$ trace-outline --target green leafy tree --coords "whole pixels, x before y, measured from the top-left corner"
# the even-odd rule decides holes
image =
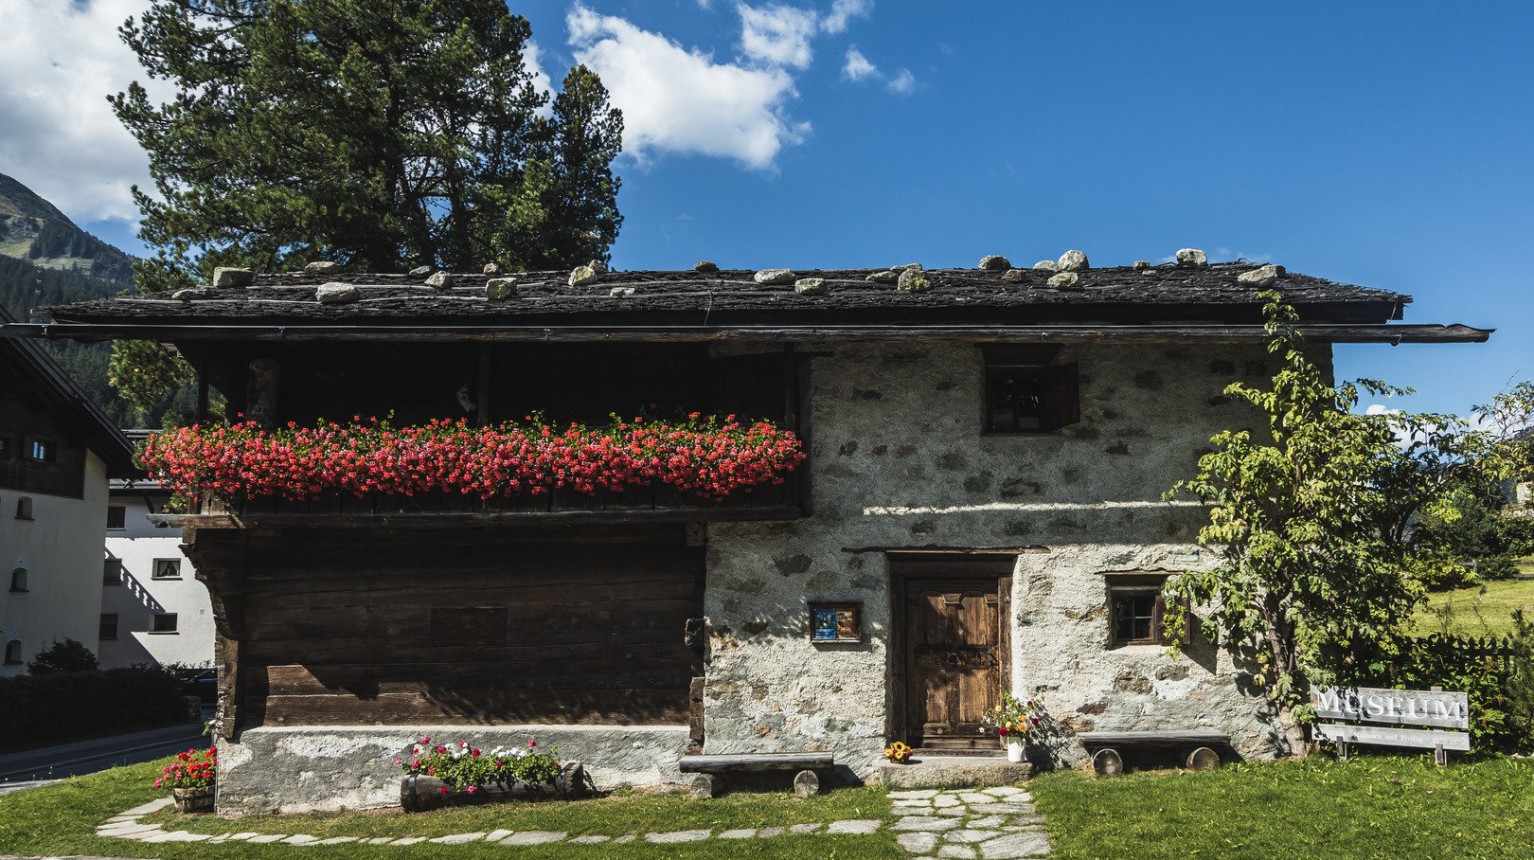
[[[97,658],[86,646],[75,640],[67,638],[63,640],[55,640],[49,647],[38,653],[28,665],[28,672],[33,675],[41,675],[77,672],[91,672],[99,669]]]
[[[247,266],[274,272],[324,258],[361,271],[396,272],[424,265],[465,271],[493,261],[509,269],[562,267],[606,257],[621,224],[611,163],[621,148],[622,121],[597,76],[581,66],[571,70],[547,115],[549,96],[536,87],[525,57],[531,26],[499,0],[155,0],[142,15],[128,20],[119,31],[150,77],[172,82],[176,96],[157,104],[139,82],[110,99],[118,118],[147,151],[154,188],[133,190],[143,216],[139,235],[154,253],[136,268],[140,290],[155,291],[194,284],[217,266]],[[141,346],[119,364],[136,369],[151,350]],[[146,382],[143,393],[166,390]]]
[[[1356,415],[1361,391],[1380,398],[1407,392],[1370,380],[1335,385],[1311,357],[1294,326],[1298,315],[1275,293],[1265,293],[1269,350],[1282,360],[1269,389],[1233,382],[1224,393],[1251,406],[1266,425],[1257,430],[1225,430],[1212,438],[1213,451],[1201,457],[1195,477],[1178,483],[1166,496],[1190,495],[1207,505],[1210,518],[1197,540],[1222,551],[1222,562],[1212,571],[1186,573],[1169,583],[1169,590],[1201,607],[1206,625],[1222,633],[1251,666],[1253,683],[1267,692],[1292,753],[1302,754],[1309,686],[1378,675],[1402,645],[1405,627],[1426,591],[1413,569],[1423,563],[1404,536],[1415,513],[1440,511],[1446,486],[1467,470],[1506,468],[1506,454],[1495,437],[1450,416],[1427,414]],[[1175,634],[1191,621],[1179,600],[1169,600],[1169,629]]]

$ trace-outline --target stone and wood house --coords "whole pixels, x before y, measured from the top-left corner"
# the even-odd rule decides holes
[[[211,593],[218,631],[223,746],[219,806],[226,813],[387,805],[399,796],[394,757],[422,735],[511,744],[535,738],[586,764],[600,786],[676,784],[685,752],[831,751],[848,776],[874,778],[891,738],[928,753],[999,750],[981,717],[1005,689],[1042,698],[1061,733],[1050,749],[1059,764],[1080,761],[1079,731],[1213,729],[1230,735],[1233,755],[1270,756],[1283,738],[1230,652],[1197,635],[1171,657],[1158,621],[1165,577],[1215,562],[1193,542],[1203,515],[1197,505],[1162,502],[1163,491],[1189,474],[1213,432],[1253,421],[1221,392],[1232,380],[1259,381],[1271,374],[1257,289],[1268,285],[1296,307],[1316,358],[1329,364],[1332,342],[1482,342],[1483,329],[1398,323],[1409,297],[1246,264],[1208,264],[1188,253],[1181,264],[1095,269],[1071,254],[1059,266],[1019,270],[994,257],[975,269],[755,273],[751,271],[542,272],[498,280],[466,275],[276,274],[166,296],[105,299],[54,309],[55,322],[16,333],[67,338],[149,338],[172,344],[236,412],[281,424],[388,414],[401,426],[447,417],[494,423],[538,411],[554,422],[697,412],[768,418],[800,435],[807,458],[789,480],[719,504],[658,491],[618,500],[555,493],[537,501],[369,498],[283,504],[255,499],[170,517]]]

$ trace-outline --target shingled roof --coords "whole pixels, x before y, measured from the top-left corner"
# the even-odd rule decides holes
[[[448,322],[483,324],[581,323],[727,325],[744,323],[833,324],[839,321],[921,323],[1029,323],[1070,321],[1185,320],[1253,321],[1259,319],[1257,290],[1236,281],[1255,265],[1236,263],[1197,268],[1168,265],[1139,269],[1124,267],[1079,271],[1075,290],[1053,289],[1048,284],[1055,271],[1016,269],[1007,281],[1002,272],[973,269],[928,269],[929,290],[905,293],[895,285],[867,280],[878,269],[797,271],[798,278],[824,278],[823,295],[800,295],[792,284],[762,285],[753,280],[754,270],[609,272],[582,286],[569,286],[569,271],[516,273],[516,296],[499,302],[487,299],[487,275],[451,274],[448,288],[427,287],[424,277],[396,274],[258,274],[250,287],[191,291],[196,297],[178,301],[167,296],[135,296],[96,300],[50,309],[59,322],[323,324],[370,324]],[[1397,319],[1409,296],[1291,273],[1274,285],[1310,320],[1333,322],[1375,322]],[[359,301],[322,305],[315,289],[326,282],[355,285]]]

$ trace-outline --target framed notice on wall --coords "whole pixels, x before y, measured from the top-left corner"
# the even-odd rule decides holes
[[[809,605],[811,640],[818,643],[863,642],[862,603],[813,603]]]

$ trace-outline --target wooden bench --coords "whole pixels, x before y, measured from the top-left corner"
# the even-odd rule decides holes
[[[683,756],[680,760],[680,771],[696,774],[689,790],[693,797],[700,799],[713,797],[722,792],[728,774],[750,772],[796,771],[792,788],[797,796],[804,797],[819,793],[821,786],[819,772],[834,768],[834,754],[830,752],[813,752],[809,753],[767,753],[745,754],[695,755]]]
[[[1115,776],[1123,772],[1123,757],[1118,750],[1129,748],[1168,748],[1180,751],[1186,750],[1185,764],[1188,769],[1196,771],[1208,770],[1220,766],[1222,759],[1216,748],[1229,746],[1230,738],[1228,734],[1215,731],[1190,730],[1176,731],[1086,732],[1075,735],[1091,756],[1094,770],[1101,776]]]

